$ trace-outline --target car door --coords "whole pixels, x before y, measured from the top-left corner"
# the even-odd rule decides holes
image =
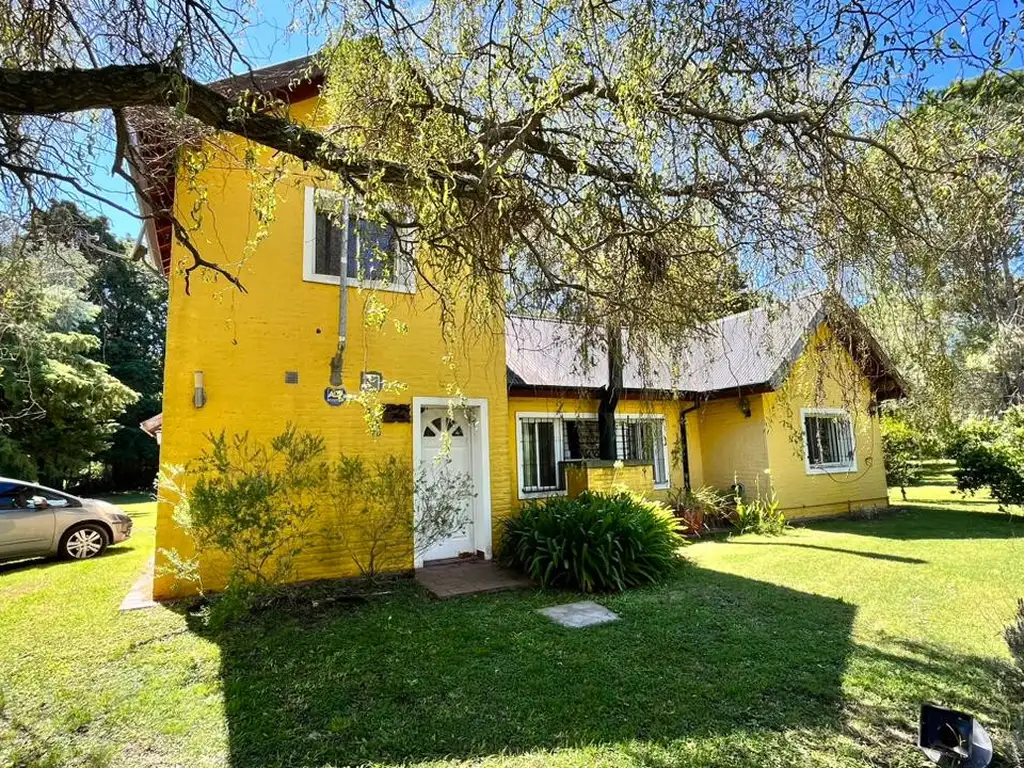
[[[0,558],[6,559],[14,557],[36,555],[48,552],[51,548],[55,529],[55,515],[53,509],[48,506],[41,509],[34,508],[31,499],[39,495],[34,487],[8,481],[0,481]]]

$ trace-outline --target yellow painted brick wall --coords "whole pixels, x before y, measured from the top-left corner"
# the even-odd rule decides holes
[[[868,412],[871,394],[868,382],[846,350],[839,344],[829,329],[823,325],[810,340],[804,353],[794,366],[781,390],[764,395],[768,446],[772,479],[781,505],[790,518],[815,517],[847,513],[863,507],[884,507],[888,505],[879,420]],[[852,473],[808,474],[805,462],[805,448],[801,409],[816,407],[843,408],[850,414],[854,434],[857,471]]]
[[[655,493],[652,474],[646,466],[627,465],[618,467],[612,466],[582,466],[572,467],[568,470],[566,480],[568,497],[574,497],[587,490],[597,493],[609,493],[622,487],[651,498]]]
[[[236,267],[245,286],[244,293],[199,271],[192,276],[191,295],[186,297],[180,267],[189,258],[183,246],[174,243],[168,320],[164,420],[161,460],[164,465],[182,465],[202,452],[208,432],[248,433],[263,440],[281,432],[288,422],[324,435],[330,454],[396,455],[412,461],[412,424],[385,424],[378,440],[369,435],[359,405],[329,406],[322,399],[337,341],[339,287],[303,281],[304,178],[288,176],[278,184],[276,216],[268,235],[242,263],[248,240],[257,229],[249,174],[227,168],[238,164],[220,157],[197,180],[210,202],[194,241],[208,260]],[[384,402],[410,403],[413,397],[447,397],[457,389],[466,398],[486,398],[489,408],[492,520],[495,526],[508,513],[511,498],[503,331],[500,324],[461,334],[458,348],[448,350],[441,336],[439,311],[427,289],[412,295],[377,291],[373,296],[390,309],[390,318],[381,330],[370,329],[362,321],[370,294],[349,287],[349,324],[343,386],[357,392],[361,370],[381,371],[385,378],[406,383],[404,393],[383,395]],[[312,542],[299,559],[296,580],[354,575],[356,569],[344,546],[321,529],[329,521],[321,520]],[[189,554],[189,543],[173,521],[170,498],[160,498],[156,536],[157,549],[175,549]],[[216,589],[224,584],[224,563],[212,557],[204,566],[205,588]],[[208,402],[201,410],[192,406],[193,371],[204,371]],[[185,220],[196,198],[179,178],[176,204]],[[173,595],[171,577],[158,576],[154,591],[159,598]],[[285,384],[285,371],[298,372],[299,384]],[[240,155],[245,145],[234,140],[228,144]],[[312,100],[297,107],[299,116],[312,107]],[[409,330],[402,334],[391,320],[404,322]],[[407,568],[412,560],[401,558]]]
[[[751,415],[747,418],[740,409],[738,398],[715,400],[703,404],[690,418],[696,422],[698,430],[703,484],[727,491],[738,480],[749,494],[754,494],[759,486],[765,493],[768,489],[769,457],[765,434],[764,414],[761,394],[748,396]]]
[[[514,509],[525,502],[518,497],[519,479],[519,466],[517,414],[528,413],[561,414],[567,416],[577,413],[596,416],[599,402],[594,398],[567,397],[563,398],[547,397],[525,397],[516,395],[509,398],[508,404],[509,474],[510,504]],[[683,473],[680,454],[680,411],[691,404],[683,401],[669,399],[659,400],[620,400],[616,412],[620,415],[664,415],[666,435],[669,447],[669,490],[653,490],[648,494],[652,499],[664,500],[672,490],[683,486]],[[699,453],[696,431],[691,430],[689,437],[692,457],[695,450]]]

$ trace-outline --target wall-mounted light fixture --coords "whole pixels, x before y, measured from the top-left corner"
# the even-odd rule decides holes
[[[204,375],[203,371],[194,371],[194,382],[193,403],[195,408],[202,408],[206,403],[207,397],[204,382]]]
[[[739,409],[747,419],[751,417],[751,408],[749,400],[745,395],[739,399],[738,404]]]

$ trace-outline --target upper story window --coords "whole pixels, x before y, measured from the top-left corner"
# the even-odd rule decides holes
[[[599,458],[600,440],[596,416],[585,414],[565,416],[554,413],[518,416],[519,493],[521,497],[557,494],[565,491],[565,480],[562,461]],[[616,421],[617,454],[621,459],[648,461],[653,466],[655,487],[668,488],[668,456],[663,417],[619,417]]]
[[[340,281],[342,256],[346,254],[345,276],[350,284],[383,290],[413,292],[414,286],[410,255],[410,242],[391,224],[364,219],[351,209],[346,221],[337,200],[324,192],[307,187],[305,214],[304,280],[338,285]]]
[[[802,410],[805,439],[807,473],[812,474],[856,471],[856,459],[854,438],[851,420],[848,413],[841,409]]]

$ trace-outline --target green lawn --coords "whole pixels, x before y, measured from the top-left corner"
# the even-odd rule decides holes
[[[165,608],[120,615],[117,608],[151,553],[153,505],[127,505],[137,522],[134,540],[93,562],[0,565],[0,765],[318,766],[372,763],[509,766],[920,766],[925,764],[912,746],[918,702],[927,698],[976,712],[996,730],[1002,718],[998,679],[1009,659],[1000,636],[1024,590],[1024,521],[1012,522],[985,500],[954,497],[946,485],[911,488],[908,508],[875,520],[821,523],[774,539],[749,536],[700,543],[688,548],[689,565],[668,585],[598,599],[622,616],[616,623],[585,630],[561,630],[533,610],[573,595],[510,594],[431,603],[406,583],[365,603],[338,601],[324,588],[228,632],[210,633],[193,617]]]

